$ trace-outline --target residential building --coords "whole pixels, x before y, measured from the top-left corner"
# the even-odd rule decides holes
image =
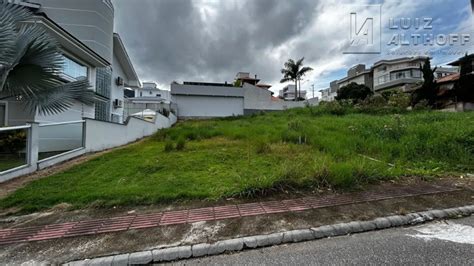
[[[155,82],[144,82],[142,86],[134,89],[132,97],[127,97],[125,101],[126,111],[125,110],[126,115],[137,116],[143,116],[143,110],[148,110],[148,114],[159,112],[163,114],[167,113],[171,111],[176,111],[176,107],[172,100],[171,92],[167,90],[160,90]]]
[[[333,80],[335,81],[330,82],[330,87],[319,91],[321,94],[321,101],[325,102],[329,102],[334,101],[336,96],[337,96],[338,88],[339,90],[338,80]]]
[[[81,79],[88,79],[90,84],[92,85],[92,89],[96,91],[100,89],[97,84],[101,82],[102,78],[99,70],[108,68],[110,63],[52,20],[40,12],[37,12],[33,20],[22,22],[26,24],[33,23],[41,26],[53,37],[59,42],[64,58],[64,68],[61,76],[65,82]],[[4,124],[9,126],[20,125],[34,121],[44,123],[81,120],[84,117],[95,118],[95,110],[94,106],[87,106],[78,102],[65,112],[55,115],[44,115],[37,113],[27,111],[22,102],[10,98],[9,101],[3,101],[2,105],[8,119],[4,119]],[[33,11],[38,10],[39,6],[28,5]]]
[[[294,101],[295,99],[295,85],[293,84],[288,84],[290,85],[286,85],[283,89],[279,91],[279,98],[284,100],[287,101]],[[298,95],[300,99],[305,99],[307,91],[298,89]]]
[[[256,86],[259,82],[261,80],[257,78],[257,75],[254,75],[254,77],[251,77],[249,72],[239,72],[236,74],[235,81],[236,81],[240,82],[241,86],[245,83],[247,83]]]
[[[459,73],[459,68],[457,67],[446,67],[440,66],[442,67],[437,67],[434,73],[435,79],[439,79],[444,77],[449,76],[453,74]]]
[[[112,86],[110,96],[111,104],[109,104],[110,116],[110,122],[123,123],[126,117],[124,115],[124,88],[140,88],[140,82],[137,74],[129,57],[125,47],[118,33],[114,33],[113,45]]]
[[[166,90],[162,90],[158,88],[157,84],[153,82],[144,82],[142,87],[138,88],[135,89],[134,98],[130,98],[130,100],[153,100],[149,98],[155,98],[160,101],[171,102],[171,92]]]
[[[53,0],[14,0],[13,2],[29,8],[37,14],[38,21],[42,22],[48,32],[60,42],[65,58],[64,75],[66,82],[79,78],[88,78],[92,88],[102,100],[93,106],[88,106],[78,103],[65,112],[54,115],[36,115],[34,121],[42,123],[70,121],[79,120],[85,117],[105,121],[124,122],[123,111],[124,87],[139,87],[140,83],[120,36],[113,32],[114,10],[111,0],[93,0],[69,1]],[[11,123],[24,123],[31,120],[31,115],[26,115],[23,110]],[[98,62],[91,62],[89,57],[94,57]],[[20,118],[25,115],[30,118]],[[86,51],[89,55],[85,56]]]
[[[411,89],[416,83],[423,82],[423,77],[419,67],[424,64],[427,57],[421,56],[417,57],[407,57],[388,60],[381,60],[375,63],[374,64],[371,69],[373,73],[373,88],[374,92],[379,92],[392,89],[400,89],[403,91],[410,91]]]
[[[111,0],[13,0],[29,4],[35,4],[39,5],[39,11],[45,13],[46,16],[83,43],[110,63],[112,62],[113,50],[114,11],[114,8]]]
[[[363,64],[359,64],[355,66],[354,66],[348,70],[347,75],[348,76],[344,78],[337,81],[337,84],[338,88],[344,87],[345,86],[351,83],[355,83],[360,85],[364,85],[368,87],[372,90],[373,90],[373,78],[371,69],[366,69],[366,66]],[[334,93],[333,89],[330,93]]]

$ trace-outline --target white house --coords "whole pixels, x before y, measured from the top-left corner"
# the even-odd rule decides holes
[[[295,98],[295,86],[294,84],[290,84],[286,86],[281,90],[279,92],[279,97],[284,100],[287,101],[293,101]],[[298,88],[298,98],[302,98],[305,99],[306,97],[307,91],[305,90],[299,90]]]
[[[26,1],[21,0],[14,2],[29,8],[37,14],[34,20],[24,23],[40,23],[46,28],[48,32],[60,42],[65,59],[65,63],[63,75],[65,82],[81,78],[87,78],[92,88],[103,101],[97,103],[93,106],[88,106],[78,103],[65,112],[53,115],[28,114],[18,102],[0,103],[8,116],[4,124],[9,125],[18,125],[33,121],[41,123],[48,123],[80,120],[86,118],[122,123],[125,119],[123,105],[125,87],[134,88],[140,87],[140,82],[122,41],[119,35],[113,32],[114,9],[111,0],[98,1],[94,0],[68,1],[44,0],[32,0]]]
[[[30,21],[25,21],[24,24],[33,23],[43,26],[47,33],[54,37],[60,43],[65,63],[62,75],[61,75],[65,82],[81,79],[88,79],[91,85],[93,90],[98,91],[96,84],[100,83],[102,76],[98,73],[100,69],[108,68],[109,63],[102,57],[46,16],[39,14]],[[6,110],[7,116],[5,124],[9,126],[20,125],[33,121],[43,123],[80,120],[84,117],[95,118],[95,106],[87,106],[80,103],[75,103],[68,111],[55,115],[42,115],[27,111],[22,103],[14,99],[10,99],[4,102]]]
[[[403,91],[409,91],[414,84],[423,81],[423,77],[421,72],[419,69],[420,65],[423,65],[427,57],[421,56],[417,57],[407,57],[388,60],[381,60],[377,62],[372,66],[373,78],[373,86],[374,92],[379,92],[391,89],[400,89]]]
[[[140,88],[140,82],[137,74],[129,57],[125,47],[118,33],[114,33],[112,75],[113,76],[111,93],[110,98],[111,102],[110,107],[110,121],[118,123],[122,123],[126,117],[124,117],[124,88]]]
[[[134,97],[128,99],[130,100],[139,102],[140,101],[147,101],[154,100],[151,98],[156,98],[157,101],[164,101],[168,103],[172,101],[171,94],[171,92],[167,90],[163,90],[158,88],[158,85],[154,82],[143,82],[143,83],[142,87],[136,88],[134,90]]]
[[[373,79],[372,72],[370,69],[366,69],[366,66],[363,64],[359,64],[350,68],[347,72],[347,76],[344,78],[337,81],[337,87],[340,88],[346,86],[351,83],[355,83],[360,85],[364,85],[373,90]],[[333,92],[333,90],[330,91]]]

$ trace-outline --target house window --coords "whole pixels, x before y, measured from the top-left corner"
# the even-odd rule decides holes
[[[96,75],[96,93],[104,99],[104,101],[98,102],[95,105],[95,119],[105,121],[109,121],[110,117],[110,99],[112,79],[112,72],[110,67],[106,67],[102,68],[97,68]]]
[[[421,71],[417,69],[413,69],[412,72],[412,77],[417,78],[421,78]]]
[[[161,97],[161,94],[156,94],[157,97]]]
[[[110,112],[109,103],[110,102],[104,102],[100,101],[95,104],[95,119],[98,120],[105,121],[109,121]]]
[[[88,68],[85,66],[65,56],[63,56],[63,70],[62,74],[66,76],[68,78],[76,80],[87,79],[88,77]]]
[[[143,92],[140,92],[140,97],[142,97],[143,96]]]
[[[110,68],[109,67],[105,67],[103,68],[97,68],[96,79],[96,93],[106,98],[110,98],[111,89],[112,77],[112,72]]]
[[[149,95],[152,95],[153,92],[151,91],[150,90]]]

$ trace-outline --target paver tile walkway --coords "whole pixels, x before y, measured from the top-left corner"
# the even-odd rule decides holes
[[[204,221],[210,221],[268,214],[288,212],[294,212],[327,207],[396,198],[449,192],[459,190],[455,188],[425,184],[414,187],[393,187],[381,192],[369,191],[317,197],[308,197],[288,200],[260,202],[183,210],[121,216],[109,218],[36,226],[21,228],[0,229],[0,245],[34,241],[47,240],[60,238],[91,235],[162,226],[182,224]]]

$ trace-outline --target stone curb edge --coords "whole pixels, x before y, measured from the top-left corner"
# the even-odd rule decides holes
[[[412,213],[405,215],[397,215],[378,218],[368,221],[355,221],[323,226],[307,229],[293,230],[284,232],[238,238],[219,241],[211,244],[205,243],[144,251],[96,258],[69,262],[63,265],[119,265],[142,264],[164,262],[222,254],[228,252],[234,252],[244,250],[271,246],[289,243],[294,243],[331,237],[364,232],[408,225],[414,225],[439,219],[469,216],[474,213],[474,205],[470,205],[462,207],[452,208],[440,210],[434,210]]]

